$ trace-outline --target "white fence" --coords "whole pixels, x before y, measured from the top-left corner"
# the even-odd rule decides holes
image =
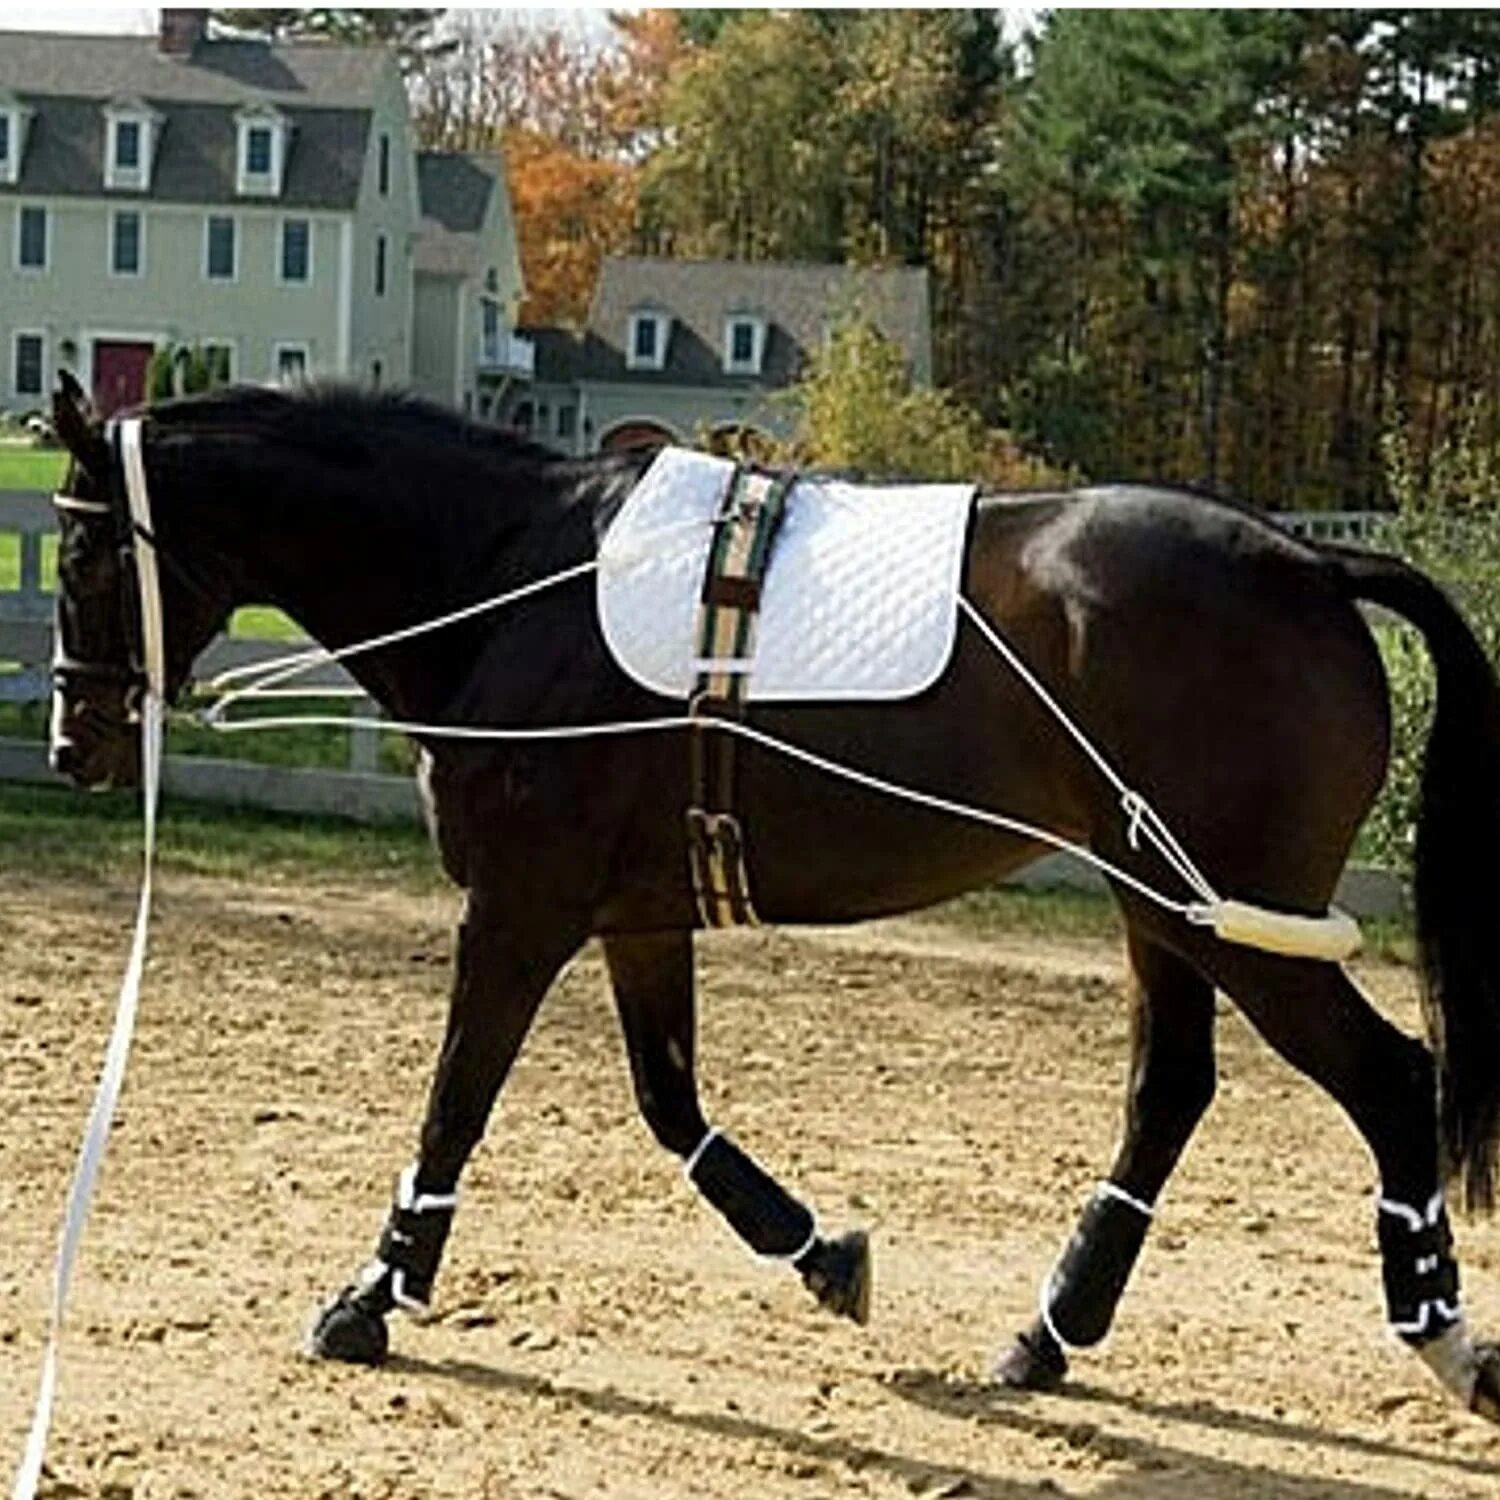
[[[365,821],[409,820],[418,816],[418,798],[411,778],[378,773],[378,730],[352,729],[348,760],[342,770],[316,770],[202,756],[168,756],[164,769],[165,788],[195,800],[289,812],[334,815]],[[0,492],[0,533],[19,536],[20,582],[15,590],[0,590],[0,702],[41,703],[49,698],[53,599],[43,580],[44,539],[56,532],[55,513],[45,494]],[[204,675],[278,656],[296,648],[297,642],[240,639],[224,636],[213,642],[200,662]],[[0,737],[0,780],[55,782],[40,740]],[[305,674],[308,686],[347,689],[353,681],[336,663]],[[369,717],[375,706],[363,698],[350,700],[353,712]]]

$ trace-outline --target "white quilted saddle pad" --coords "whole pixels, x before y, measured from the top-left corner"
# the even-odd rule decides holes
[[[752,701],[856,699],[893,700],[918,694],[938,679],[952,653],[972,485],[857,486],[836,480],[806,479],[797,482],[772,551],[763,593],[747,697]],[[657,694],[685,700],[697,680],[697,619],[714,518],[733,468],[730,461],[688,450],[664,448],[622,507],[600,546],[596,600],[603,634],[617,662],[628,675]]]

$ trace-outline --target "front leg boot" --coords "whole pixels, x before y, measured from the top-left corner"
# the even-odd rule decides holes
[[[319,1314],[308,1340],[309,1352],[316,1357],[370,1365],[382,1363],[389,1349],[385,1316],[397,1308],[422,1321],[431,1316],[431,1294],[456,1207],[457,1193],[420,1193],[416,1187],[417,1167],[407,1167],[398,1181],[396,1197],[380,1239],[376,1257],[363,1269],[356,1283],[343,1289]]]

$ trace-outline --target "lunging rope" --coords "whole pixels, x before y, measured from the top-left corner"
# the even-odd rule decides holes
[[[56,1391],[59,1345],[71,1279],[123,1081],[132,1041],[146,952],[152,897],[166,676],[163,625],[149,502],[141,456],[139,420],[121,421],[116,433],[137,540],[133,549],[139,593],[146,684],[140,707],[143,807],[143,873],[133,934],[105,1057],[74,1168],[54,1262],[52,1303],[33,1418],[13,1488],[13,1500],[33,1500],[40,1478]]]
[[[1228,941],[1286,955],[1340,962],[1356,953],[1361,941],[1357,923],[1336,908],[1319,917],[1293,915],[1221,897],[1143,794],[1132,788],[998,630],[961,591],[957,605],[994,652],[1001,657],[1104,776],[1118,796],[1129,848],[1151,847],[1192,894],[1192,900],[1176,899],[1082,844],[1025,821],[883,778],[731,718],[716,716],[695,719],[686,714],[584,725],[531,728],[444,724],[354,716],[284,715],[235,720],[225,717],[230,706],[259,697],[327,696],[321,687],[289,688],[284,685],[318,666],[340,661],[512,604],[599,570],[598,556],[437,618],[334,649],[316,648],[222,672],[205,686],[220,697],[198,717],[203,725],[225,734],[303,727],[360,728],[463,740],[528,741],[584,739],[687,729],[735,735],[815,769],[886,796],[1029,838],[1077,858],[1155,905]],[[661,532],[712,526],[712,519],[660,527]],[[630,565],[633,555],[609,559],[610,566]],[[648,545],[655,532],[636,539]]]
[[[1176,899],[1075,841],[1007,815],[888,780],[731,718],[675,714],[639,720],[533,728],[443,724],[315,714],[228,719],[227,712],[237,702],[301,696],[329,696],[328,688],[285,686],[319,666],[346,660],[522,601],[599,570],[597,557],[437,617],[332,650],[318,647],[222,672],[206,686],[218,699],[198,716],[201,723],[223,734],[313,726],[372,729],[454,739],[510,741],[571,740],[684,730],[730,733],[818,771],[907,803],[1011,832],[1073,855],[1148,901],[1228,940],[1272,951],[1340,961],[1359,948],[1358,926],[1336,909],[1320,919],[1286,915],[1221,898],[1144,796],[1132,789],[1000,633],[962,592],[957,606],[1092,762],[1118,795],[1130,849],[1149,845],[1192,893],[1192,899]],[[129,1055],[145,958],[151,899],[166,683],[161,602],[147,482],[142,458],[140,418],[119,421],[114,431],[130,503],[147,681],[140,710],[144,815],[143,874],[135,927],[108,1047],[70,1187],[55,1263],[53,1297],[34,1417],[13,1491],[13,1500],[35,1500],[55,1397],[59,1342],[71,1278]],[[661,532],[711,526],[708,519],[659,528]],[[630,554],[610,564],[632,562]]]

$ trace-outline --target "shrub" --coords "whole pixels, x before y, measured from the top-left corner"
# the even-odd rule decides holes
[[[206,350],[199,344],[187,345],[158,346],[148,363],[146,377],[147,401],[156,402],[187,394],[199,393],[229,382],[228,351],[220,346]]]
[[[1382,444],[1386,479],[1397,509],[1380,528],[1374,541],[1427,573],[1449,592],[1493,662],[1500,659],[1500,448],[1481,440],[1474,410],[1430,457],[1424,472],[1413,459],[1414,450],[1403,430],[1393,431]],[[1430,661],[1419,633],[1405,623],[1386,617],[1375,626],[1391,688],[1393,719],[1392,757],[1387,785],[1365,830],[1362,853],[1384,866],[1410,873],[1422,755],[1435,701],[1435,685]]]
[[[941,481],[984,481],[1000,487],[1022,487],[1057,482],[1064,476],[1022,453],[1006,433],[988,429],[978,414],[944,390],[912,384],[902,351],[864,319],[853,317],[837,325],[822,348],[813,355],[804,378],[785,395],[794,410],[795,429],[786,460],[878,477]]]
[[[148,401],[153,403],[171,398],[176,392],[175,357],[170,347],[160,345],[152,354],[147,366],[146,377],[146,393]]]

